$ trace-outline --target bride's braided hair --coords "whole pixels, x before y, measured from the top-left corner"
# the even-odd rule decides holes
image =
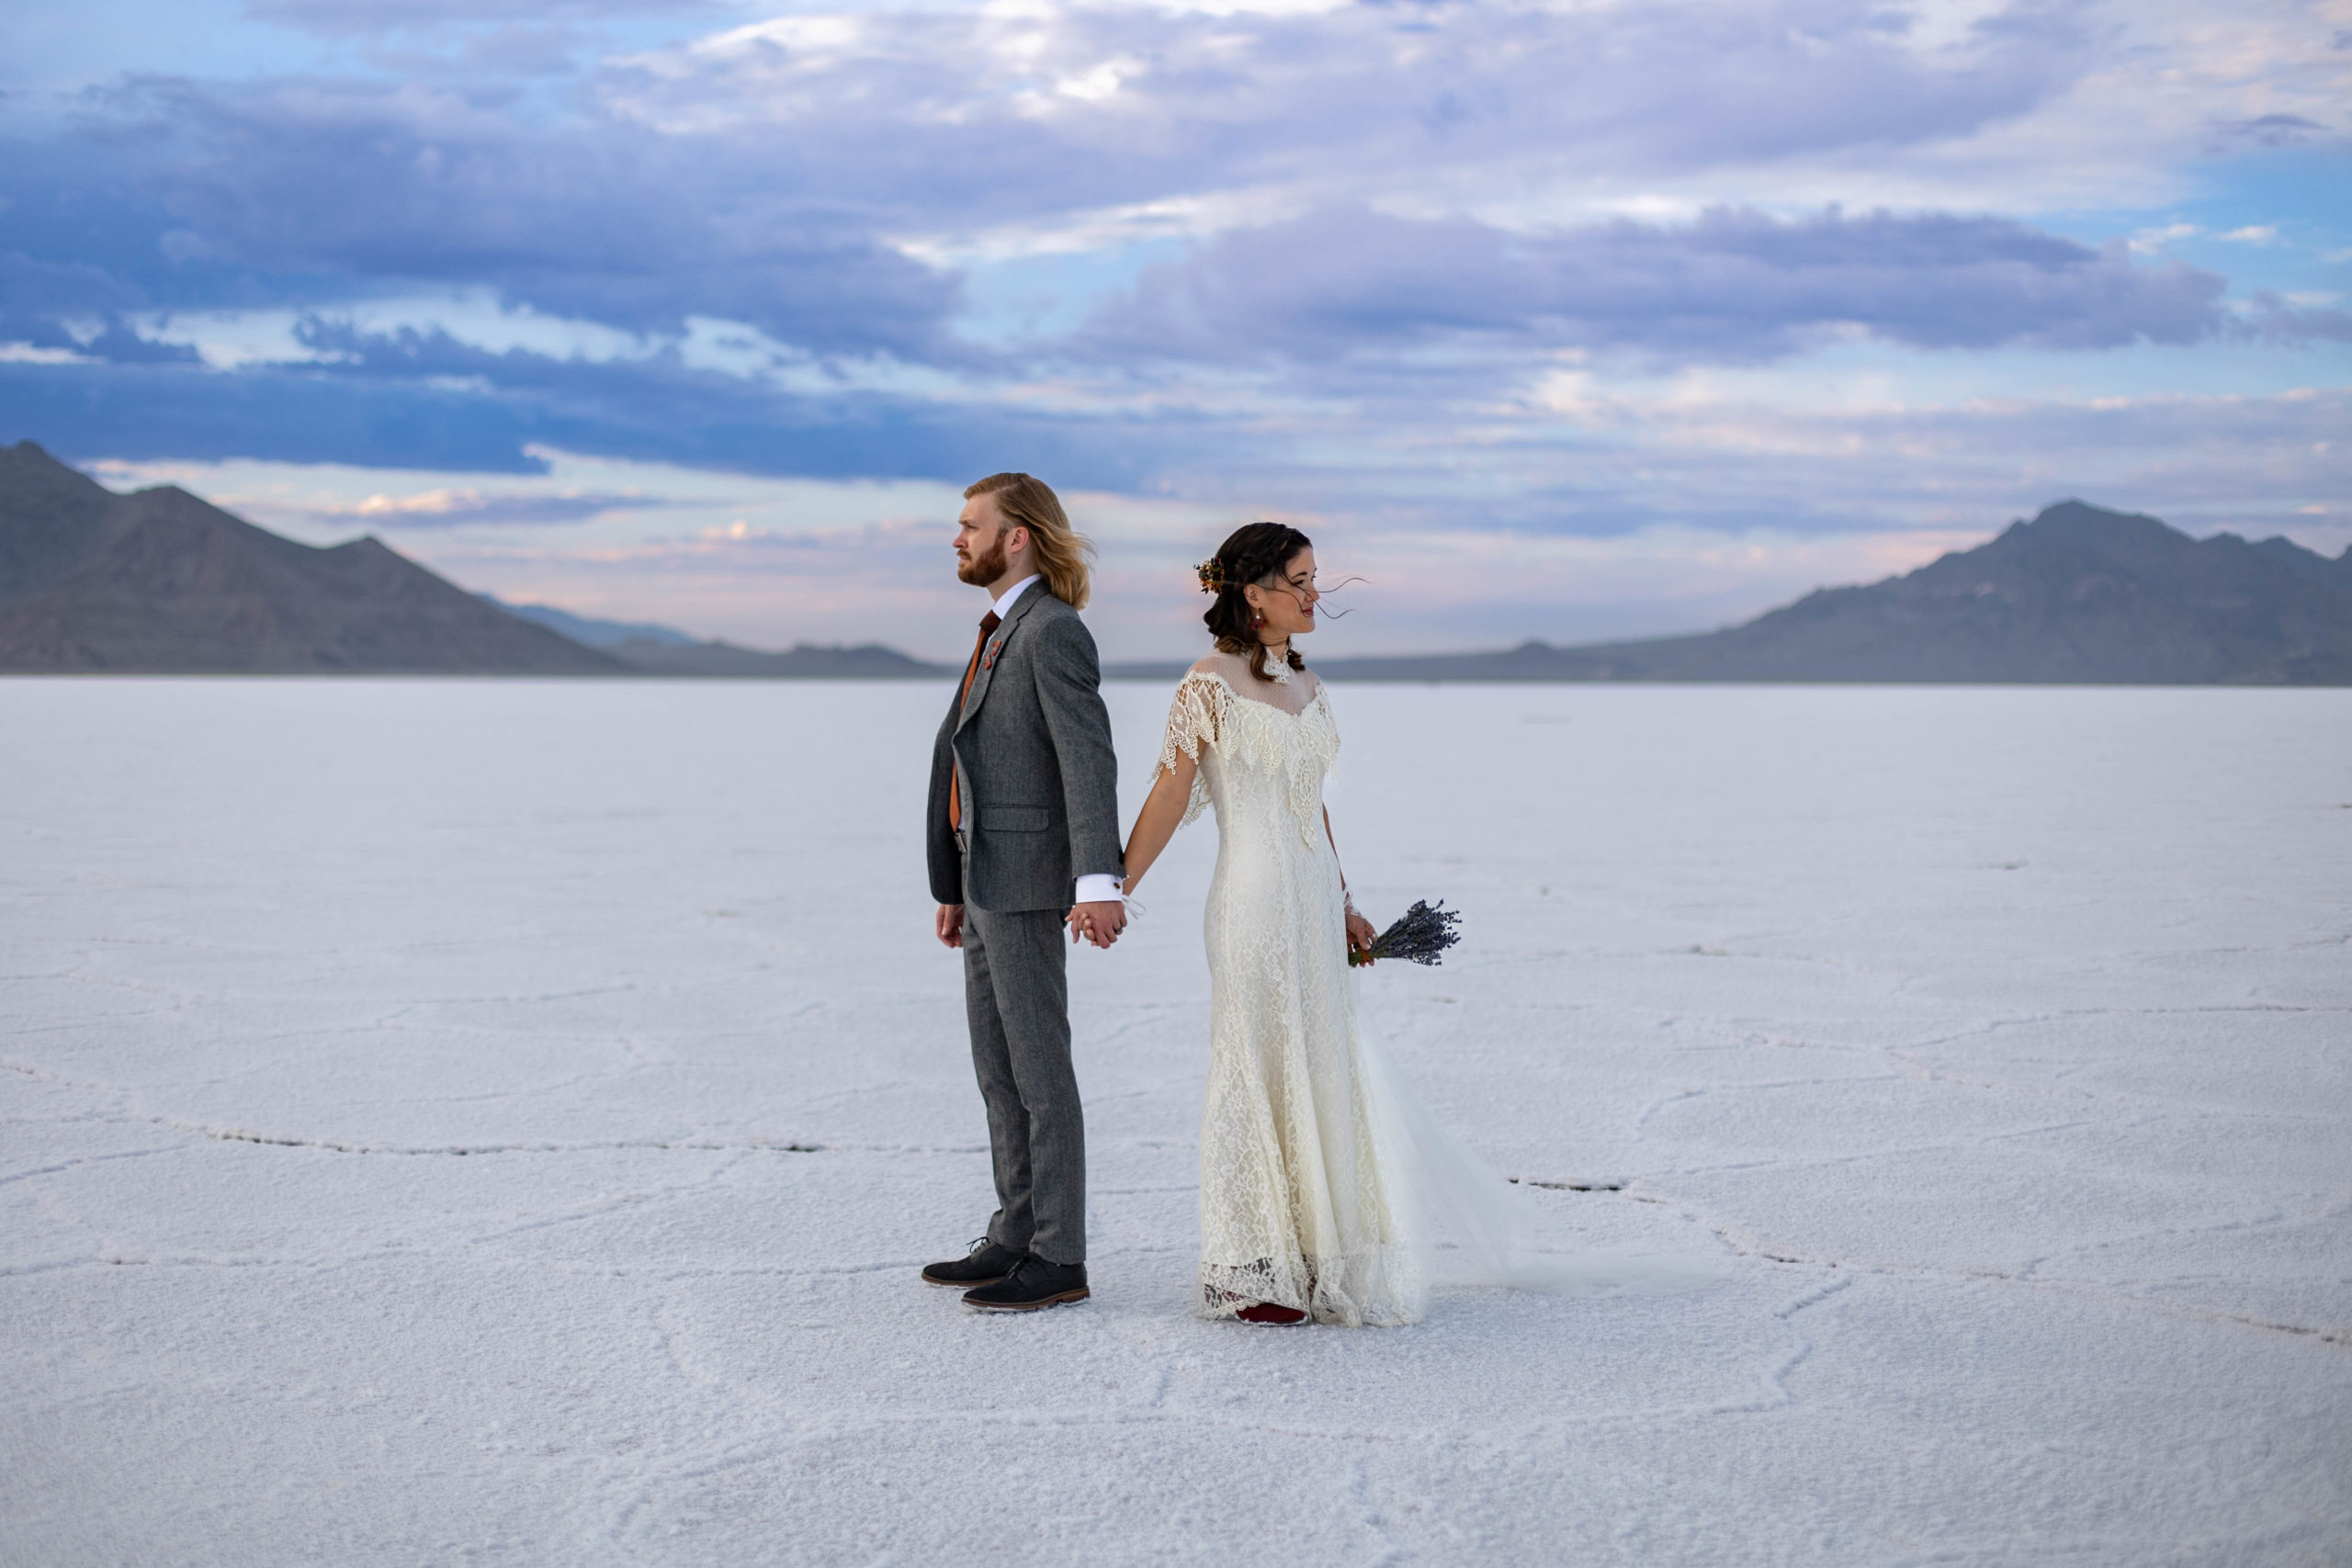
[[[1312,545],[1308,537],[1296,529],[1277,523],[1261,521],[1244,525],[1227,537],[1210,560],[1200,569],[1204,590],[1215,593],[1215,601],[1203,618],[1221,652],[1250,657],[1251,674],[1271,682],[1266,645],[1258,637],[1251,610],[1242,592],[1247,585],[1269,586],[1281,581],[1287,563]],[[1294,646],[1286,656],[1290,668],[1302,671],[1306,664]]]

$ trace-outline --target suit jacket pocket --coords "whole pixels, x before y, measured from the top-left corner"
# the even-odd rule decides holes
[[[980,813],[980,827],[986,831],[1043,832],[1049,827],[1049,813],[1046,807],[1023,806],[982,807]]]

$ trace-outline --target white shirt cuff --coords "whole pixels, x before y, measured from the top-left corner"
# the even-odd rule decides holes
[[[1118,877],[1110,874],[1093,874],[1076,878],[1075,903],[1101,902],[1119,902],[1122,898]]]

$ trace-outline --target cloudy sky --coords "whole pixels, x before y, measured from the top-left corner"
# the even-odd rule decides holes
[[[1826,583],[1901,571],[2065,496],[2338,552],[2352,527],[2352,0],[1537,0],[1502,4],[1001,0],[914,8],[720,0],[17,0],[0,25],[0,440],[30,437],[120,487],[172,480],[316,543],[372,532],[469,586],[764,645],[877,638],[938,657],[961,652],[978,596],[954,585],[945,544],[964,481],[1021,467],[1059,487],[1104,552],[1096,634],[1114,657],[1174,653],[1199,637],[1189,567],[1236,523],[1273,515],[1313,533],[1328,575],[1360,574],[1352,615],[1320,634],[1325,654],[1598,638],[1717,626]]]

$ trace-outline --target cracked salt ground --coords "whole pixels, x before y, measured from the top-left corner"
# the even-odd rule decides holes
[[[1072,959],[1092,1157],[1095,1300],[1033,1320],[972,1316],[911,1275],[978,1228],[988,1170],[953,959],[928,943],[914,831],[937,692],[927,687],[0,681],[0,1562],[908,1563],[1013,1552],[1041,1562],[1916,1563],[2308,1563],[2352,1558],[2352,693],[1341,688],[1348,751],[1333,807],[1358,897],[1374,910],[1440,896],[1465,910],[1468,939],[1442,970],[1371,976],[1395,1049],[1438,1113],[1531,1195],[1555,1248],[1708,1253],[1724,1277],[1679,1292],[1447,1293],[1415,1330],[1259,1332],[1188,1316],[1205,999],[1197,921],[1210,835],[1180,837],[1146,919],[1115,953]],[[1165,692],[1112,688],[1124,756],[1153,755]]]

